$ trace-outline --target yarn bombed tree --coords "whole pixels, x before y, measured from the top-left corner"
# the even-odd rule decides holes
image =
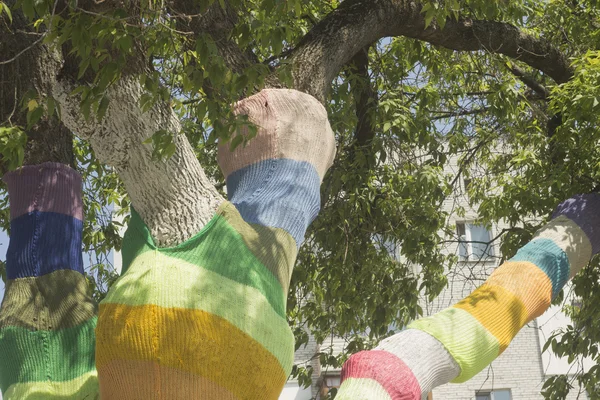
[[[567,281],[597,253],[598,198],[590,193],[598,183],[596,78],[600,75],[596,54],[587,51],[595,39],[592,29],[575,29],[599,16],[592,4],[512,4],[481,2],[346,1],[342,2],[211,1],[196,5],[184,0],[167,3],[64,2],[0,2],[0,77],[0,128],[3,169],[16,169],[5,176],[10,202],[11,239],[6,268],[7,284],[0,314],[0,386],[6,398],[146,398],[276,399],[289,373],[309,375],[311,371],[292,369],[294,344],[305,343],[304,319],[320,341],[331,328],[336,333],[360,332],[370,325],[373,340],[386,335],[389,323],[413,321],[406,330],[381,342],[374,350],[356,353],[344,366],[339,399],[418,399],[440,383],[467,380],[503,352],[520,327],[545,310]],[[433,296],[443,287],[445,271],[456,259],[442,254],[439,232],[447,216],[439,209],[444,197],[477,160],[490,174],[475,178],[468,195],[488,222],[505,218],[516,226],[520,215],[546,215],[566,197],[546,226],[527,226],[506,237],[502,250],[513,257],[498,268],[484,285],[455,306],[429,318],[418,319],[417,279],[407,273],[407,263],[423,264],[422,281],[427,294]],[[121,277],[104,293],[98,309],[89,293],[80,250],[91,243],[122,246],[118,236],[90,234],[97,225],[94,195],[132,209],[122,247],[124,263]],[[373,237],[400,243],[406,263],[392,262]],[[448,157],[465,152],[455,178],[439,173]],[[348,349],[353,352],[368,346],[357,334]],[[506,183],[503,194],[489,193],[495,179]],[[79,170],[97,191],[83,193]],[[506,155],[489,151],[499,143],[511,149]],[[446,130],[432,121],[451,121],[456,127]],[[218,191],[222,181],[227,187],[228,202]],[[591,388],[595,378],[582,374],[583,383]],[[562,37],[553,26],[561,19]],[[341,358],[323,357],[334,366]],[[321,217],[306,231],[321,208]],[[295,281],[291,272],[298,257]]]

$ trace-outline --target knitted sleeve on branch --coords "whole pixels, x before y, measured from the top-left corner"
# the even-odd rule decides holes
[[[522,327],[545,311],[566,283],[600,251],[600,194],[576,195],[558,206],[551,221],[538,231],[534,239],[519,250],[514,257],[496,269],[483,285],[457,304],[430,317],[422,318],[410,324],[408,329],[383,341],[374,351],[359,353],[351,357],[345,365],[342,374],[343,381],[337,399],[398,399],[415,400],[425,396],[435,387],[450,382],[465,382],[486,367],[507,348],[511,341]]]
[[[227,144],[220,147],[219,161],[227,179],[229,201],[221,204],[212,220],[197,235],[174,247],[158,248],[142,220],[134,211],[123,244],[123,273],[100,306],[98,330],[97,360],[102,396],[111,399],[277,399],[292,368],[294,352],[294,338],[286,320],[286,300],[293,264],[308,225],[319,211],[319,187],[321,178],[333,157],[334,142],[324,108],[310,96],[287,90],[268,90],[238,103],[235,112],[246,113],[259,127],[258,134],[248,145],[230,152]]]
[[[0,311],[0,385],[5,399],[97,399],[98,389],[94,358],[96,315],[96,307],[88,294],[86,281],[83,274],[82,245],[83,212],[81,195],[82,185],[80,176],[68,166],[56,163],[46,163],[27,167],[6,175],[4,179],[8,186],[11,217],[11,233],[6,263],[8,279]]]

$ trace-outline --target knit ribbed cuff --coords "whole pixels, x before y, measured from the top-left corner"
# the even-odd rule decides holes
[[[327,111],[319,101],[310,95],[295,90],[283,89],[265,89],[257,94],[242,100],[234,106],[234,112],[238,115],[247,115],[250,121],[258,127],[257,137],[251,138],[247,144],[238,146],[232,153],[229,149],[230,143],[219,143],[218,162],[226,178],[235,171],[256,163],[267,160],[282,158],[309,163],[314,167],[321,179],[332,163],[335,155],[335,143],[334,136],[328,121]],[[244,127],[237,132],[245,137],[249,135],[248,129]]]
[[[82,179],[78,172],[66,165],[59,163],[48,162],[44,164],[25,166],[15,171],[7,173],[3,178],[8,187],[10,204],[11,220],[34,211],[59,213],[83,220],[82,187]]]

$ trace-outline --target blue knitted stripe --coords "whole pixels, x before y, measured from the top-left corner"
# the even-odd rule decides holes
[[[50,212],[34,211],[18,217],[11,221],[11,234],[9,247],[7,253],[7,278],[12,279],[41,276],[62,269],[70,269],[83,273],[82,244],[82,236],[83,222],[71,216]]]
[[[256,163],[233,172],[227,179],[228,196],[246,222],[271,227],[284,229],[294,238],[298,247],[303,243],[305,233],[308,226],[316,217],[320,209],[320,178],[314,166],[307,162],[288,159],[271,159]]]
[[[555,298],[566,283],[569,277],[570,267],[568,257],[564,251],[550,239],[541,238],[533,240],[520,249],[514,257],[509,261],[527,261],[534,264],[545,272],[552,282],[552,298]]]

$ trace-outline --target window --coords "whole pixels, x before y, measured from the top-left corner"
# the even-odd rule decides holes
[[[511,393],[507,388],[502,390],[484,391],[476,393],[476,400],[512,400]]]
[[[472,184],[472,179],[470,178],[465,178],[467,177],[463,178],[464,190],[465,193],[469,193],[468,192]]]
[[[477,261],[486,259],[494,256],[494,248],[491,242],[491,233],[485,226],[462,222],[456,224],[457,233],[459,240],[459,257],[461,261]]]

